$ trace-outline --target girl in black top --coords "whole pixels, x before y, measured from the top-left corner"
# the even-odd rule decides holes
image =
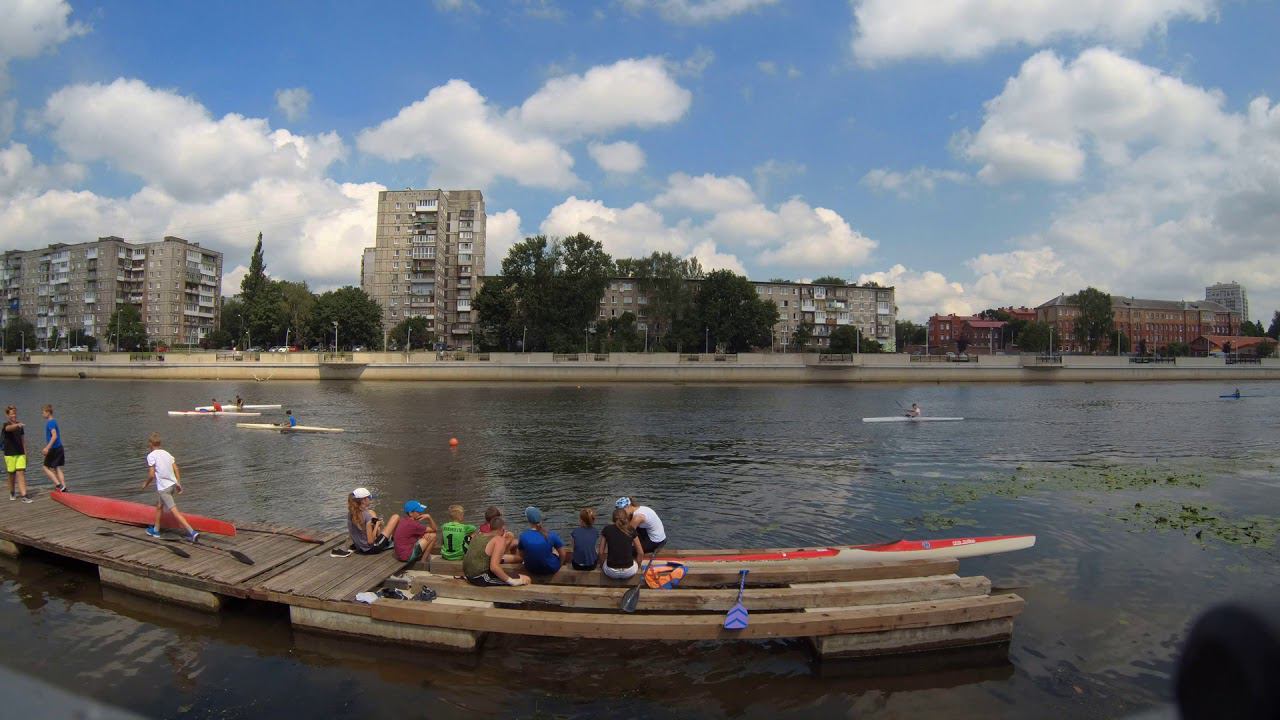
[[[608,577],[614,579],[624,579],[632,577],[638,572],[637,558],[644,554],[639,538],[633,534],[629,527],[629,518],[624,508],[616,508],[612,516],[612,524],[602,529],[597,553],[602,563],[602,571]]]

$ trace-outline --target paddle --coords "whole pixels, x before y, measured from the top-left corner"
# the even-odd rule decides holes
[[[745,579],[749,571],[743,568],[740,572],[740,584],[737,602],[731,607],[727,613],[723,623],[723,627],[728,630],[740,630],[745,629],[748,625],[748,611],[742,603],[742,599],[745,585]]]
[[[292,537],[306,543],[318,544],[322,544],[326,541],[301,531],[293,531],[247,527],[243,525],[238,525],[237,532],[250,532],[281,535]]]
[[[252,565],[256,562],[247,555],[240,551],[209,544],[202,544],[198,543],[189,543],[193,546],[208,550],[224,553],[229,555],[243,564]],[[175,543],[187,542],[178,538],[169,538],[161,537],[160,540],[164,542]]]
[[[651,554],[647,564],[643,571],[639,575],[639,580],[636,585],[627,591],[624,595],[620,604],[620,608],[623,612],[630,613],[634,612],[638,605],[641,586],[648,571],[651,567],[656,557],[659,548],[655,548]]]
[[[113,531],[95,531],[95,535],[104,536],[119,537],[137,542],[141,542],[154,547],[160,547],[169,551],[180,557],[186,558],[190,558],[190,554],[181,548],[171,547],[166,545],[156,546],[150,541]]]

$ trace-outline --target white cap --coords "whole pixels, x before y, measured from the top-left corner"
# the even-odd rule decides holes
[[[352,496],[357,499],[362,499],[371,497],[371,493],[368,489],[363,487],[359,487],[352,491]]]

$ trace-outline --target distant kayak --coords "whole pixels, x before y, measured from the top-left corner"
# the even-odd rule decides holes
[[[272,430],[284,433],[337,433],[346,432],[341,428],[331,428],[327,427],[298,425],[292,427],[282,424],[254,423],[237,423],[237,428],[259,430]]]
[[[1222,399],[1240,399],[1249,396],[1241,395],[1229,394],[1227,395],[1220,395],[1219,397]]]
[[[282,404],[246,404],[241,407],[245,410],[258,410],[281,409]],[[213,411],[213,406],[199,406],[194,409],[203,412]],[[223,407],[236,407],[233,402]]]
[[[223,415],[248,417],[255,416],[259,416],[263,413],[257,412],[219,411],[211,411],[168,411],[168,415],[173,416],[219,416]]]
[[[55,492],[49,494],[53,500],[88,516],[114,522],[140,526],[151,525],[155,518],[155,507],[117,499],[63,492]],[[233,536],[237,533],[234,525],[223,520],[182,512],[190,524],[197,531],[229,536]],[[167,510],[161,517],[161,529],[182,529],[181,523]]]
[[[934,422],[961,421],[965,419],[961,417],[949,417],[927,416],[916,417],[896,416],[890,416],[886,417],[878,417],[862,418],[862,422],[867,423],[896,422]]]

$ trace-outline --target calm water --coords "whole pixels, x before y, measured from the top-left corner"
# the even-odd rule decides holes
[[[1177,649],[1194,614],[1217,600],[1272,591],[1279,564],[1275,548],[1248,548],[1120,518],[1129,508],[1196,503],[1226,517],[1280,516],[1275,447],[1280,425],[1280,383],[1243,386],[1245,401],[1218,401],[1230,389],[1211,383],[1166,384],[777,386],[483,385],[7,381],[0,388],[30,425],[38,425],[40,404],[54,402],[66,437],[69,481],[77,491],[131,498],[144,477],[145,436],[159,430],[184,469],[183,507],[203,514],[335,529],[343,525],[344,495],[357,485],[372,487],[384,513],[415,496],[439,513],[457,501],[475,518],[492,502],[513,515],[529,503],[541,506],[552,524],[567,532],[582,505],[604,512],[617,494],[634,495],[660,510],[675,546],[697,547],[869,542],[894,538],[1036,532],[1040,542],[1030,551],[964,562],[961,571],[1016,590],[1028,603],[1008,652],[935,657],[904,664],[814,664],[798,642],[675,645],[494,638],[478,658],[393,648],[293,633],[285,615],[262,609],[210,618],[101,588],[89,570],[45,558],[0,562],[0,663],[65,688],[151,716],[188,717],[474,715],[562,717],[629,716],[1117,717],[1166,702]],[[169,418],[165,414],[240,392],[248,402],[285,402],[304,423],[346,427],[344,436],[285,436],[236,430],[232,418]],[[864,425],[860,417],[892,414],[914,400],[929,414],[965,416],[964,423]],[[1136,488],[1116,482],[1139,472],[1175,479]]]

